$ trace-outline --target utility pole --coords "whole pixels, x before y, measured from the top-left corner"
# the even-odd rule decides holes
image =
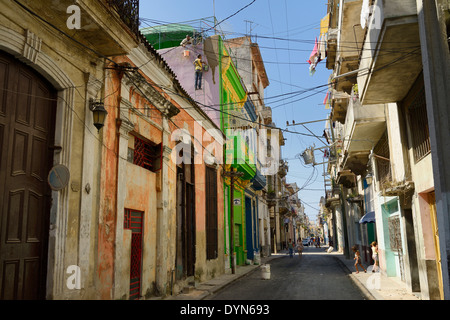
[[[235,178],[238,178],[244,175],[242,174],[244,173],[240,172],[234,171],[234,168],[230,167],[231,171],[227,172],[224,172],[224,176],[230,177],[230,235],[230,248],[231,246],[230,254],[232,258],[231,263],[232,274],[235,274],[236,272],[235,246],[234,245],[234,188]]]
[[[215,9],[215,0],[213,0],[213,9],[214,25],[214,33],[216,36],[217,32],[216,25],[217,23]]]

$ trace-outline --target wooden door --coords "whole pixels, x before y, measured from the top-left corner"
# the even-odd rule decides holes
[[[217,181],[217,173],[216,169],[210,167],[206,167],[206,173],[205,204],[206,212],[205,210],[206,220],[206,236],[207,260],[218,258],[218,224]]]
[[[195,200],[194,185],[190,183],[186,183],[186,204],[185,227],[185,251],[186,249],[185,264],[186,262],[185,269],[188,276],[193,276],[195,271],[195,252],[196,248],[195,239],[195,232],[196,228],[195,219]]]
[[[141,295],[141,291],[142,247],[143,223],[144,212],[135,210],[125,209],[124,228],[132,231],[131,247],[130,264],[130,300],[138,300]]]
[[[178,186],[179,205],[181,205],[179,213],[181,214],[181,229],[178,235],[181,242],[180,247],[181,251],[181,262],[177,258],[177,265],[182,266],[183,270],[182,271],[183,277],[189,277],[195,275],[196,245],[196,237],[195,192],[195,177],[194,154],[194,150],[193,145],[184,147],[183,152],[187,153],[182,155],[185,159],[191,160],[186,163],[183,163],[178,173],[182,173],[180,176]]]
[[[51,191],[46,181],[52,162],[56,105],[56,92],[52,86],[33,70],[13,57],[0,52],[0,299],[45,299],[46,266],[48,245],[49,216],[51,199]]]
[[[440,250],[439,237],[439,233],[437,221],[436,210],[435,193],[434,191],[428,194],[428,200],[430,208],[430,214],[433,232],[434,244],[435,248],[436,260],[437,274],[438,278],[439,290],[441,300],[444,299],[443,290],[443,285],[442,270]]]

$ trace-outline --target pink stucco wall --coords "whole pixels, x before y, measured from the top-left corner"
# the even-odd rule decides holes
[[[199,53],[202,55],[202,60],[206,62],[209,66],[207,56],[204,52],[202,43],[198,45],[189,45],[185,47],[179,47],[164,49],[158,51],[174,72],[181,85],[191,97],[215,123],[220,128],[220,97],[220,71],[218,65],[215,69],[211,68],[207,71],[203,72],[202,90],[195,90],[195,80],[194,61]],[[186,50],[188,53],[184,54]]]

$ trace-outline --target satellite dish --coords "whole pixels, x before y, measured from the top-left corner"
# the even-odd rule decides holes
[[[48,177],[48,182],[52,190],[58,191],[63,189],[67,186],[70,179],[70,173],[69,169],[65,166],[61,164],[58,164],[53,167],[50,171]]]

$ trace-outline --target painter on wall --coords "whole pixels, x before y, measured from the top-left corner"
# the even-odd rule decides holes
[[[202,55],[200,53],[195,60],[194,62],[195,74],[195,90],[202,90],[201,85],[203,69],[203,64],[204,62],[200,59],[202,59]]]

